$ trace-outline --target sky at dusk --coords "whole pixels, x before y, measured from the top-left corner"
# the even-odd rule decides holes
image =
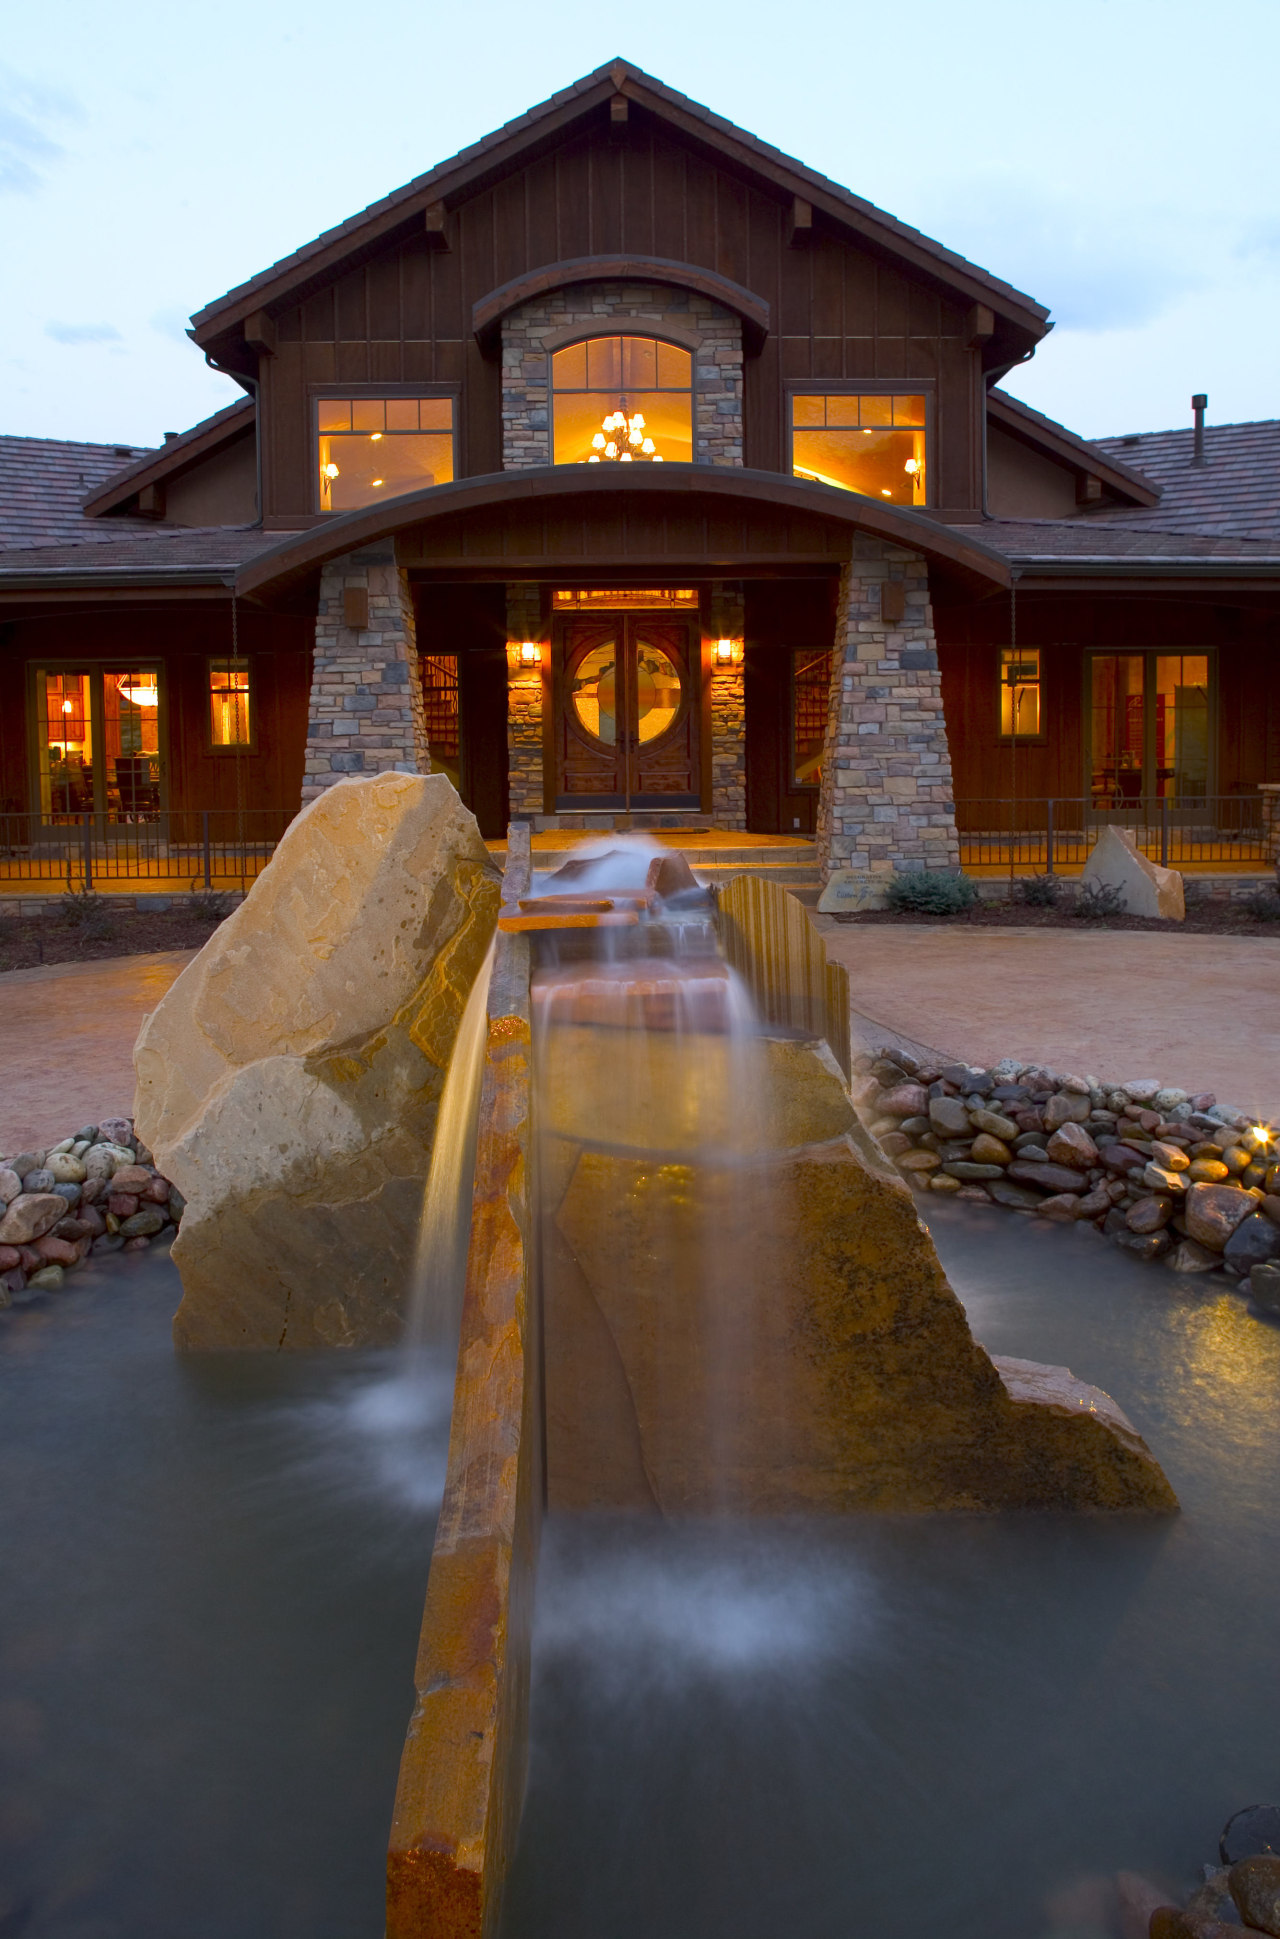
[[[810,0],[700,8],[654,0],[633,13],[577,3],[460,5],[227,0],[215,11],[127,0],[111,7],[52,0],[9,16],[0,46],[0,432],[150,444],[242,395],[184,337],[190,314],[235,284],[603,62],[619,54],[1048,304],[1055,331],[1006,387],[1088,437],[1187,423],[1191,392],[1208,391],[1210,423],[1280,416],[1275,317],[1280,305],[1280,116],[1273,105],[1280,32],[1277,0],[1074,0],[1067,6],[993,3],[975,12],[942,0],[875,6]]]

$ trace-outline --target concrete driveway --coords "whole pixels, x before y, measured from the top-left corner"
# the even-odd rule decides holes
[[[853,1010],[900,1035],[983,1066],[1005,1055],[1114,1081],[1150,1076],[1191,1091],[1213,1090],[1220,1100],[1273,1121],[1280,1117],[1280,938],[1036,929],[980,930],[966,927],[849,924],[815,916],[830,956],[849,969]]]

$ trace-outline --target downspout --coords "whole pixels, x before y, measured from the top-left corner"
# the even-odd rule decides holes
[[[1035,345],[1020,357],[998,370],[983,373],[983,402],[981,448],[982,475],[981,480],[981,517],[985,522],[991,518],[988,502],[988,429],[987,396],[993,383],[1000,381],[1013,369],[1031,360],[1035,353]]]
[[[226,367],[218,363],[212,354],[206,351],[204,355],[207,366],[221,375],[226,375],[252,395],[255,407],[254,429],[255,441],[255,498],[257,522],[261,527],[263,518],[262,462],[260,398],[259,378]],[[194,331],[188,330],[186,334],[195,342]]]

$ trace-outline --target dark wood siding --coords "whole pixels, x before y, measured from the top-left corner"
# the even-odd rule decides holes
[[[999,648],[1010,645],[1010,601],[1006,594],[970,608],[941,606],[935,611],[944,704],[958,801],[1009,797],[1082,796],[1085,772],[1085,659],[1088,652],[1209,652],[1217,696],[1217,793],[1250,793],[1261,780],[1280,780],[1280,621],[1262,605],[1223,605],[1203,596],[1148,593],[1112,598],[1087,593],[1065,596],[1021,592],[1017,601],[1017,644],[1040,649],[1044,738],[1013,747],[998,735]]]
[[[267,514],[275,521],[313,514],[309,384],[462,384],[460,476],[500,470],[499,363],[477,348],[471,333],[471,305],[489,291],[543,264],[592,254],[636,252],[692,263],[732,279],[770,302],[773,326],[760,354],[746,360],[746,465],[780,471],[785,463],[784,381],[922,382],[935,390],[932,502],[951,509],[976,507],[980,498],[978,355],[963,344],[964,312],[927,284],[817,222],[809,242],[791,245],[789,199],[718,161],[635,108],[624,132],[610,131],[606,117],[474,194],[449,213],[449,249],[433,249],[423,233],[396,242],[278,318],[276,356],[264,362],[264,484]]]

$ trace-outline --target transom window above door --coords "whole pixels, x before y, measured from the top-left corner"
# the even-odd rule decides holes
[[[793,391],[790,401],[791,466],[796,476],[902,505],[921,506],[927,502],[926,399],[923,395],[903,393],[822,393]]]
[[[593,338],[566,347],[552,354],[553,462],[558,465],[586,463],[692,461],[692,357],[690,351],[655,338],[621,335]]]
[[[453,397],[359,397],[322,397],[316,400],[318,484],[318,508],[323,512],[340,512],[451,481],[455,475]]]

